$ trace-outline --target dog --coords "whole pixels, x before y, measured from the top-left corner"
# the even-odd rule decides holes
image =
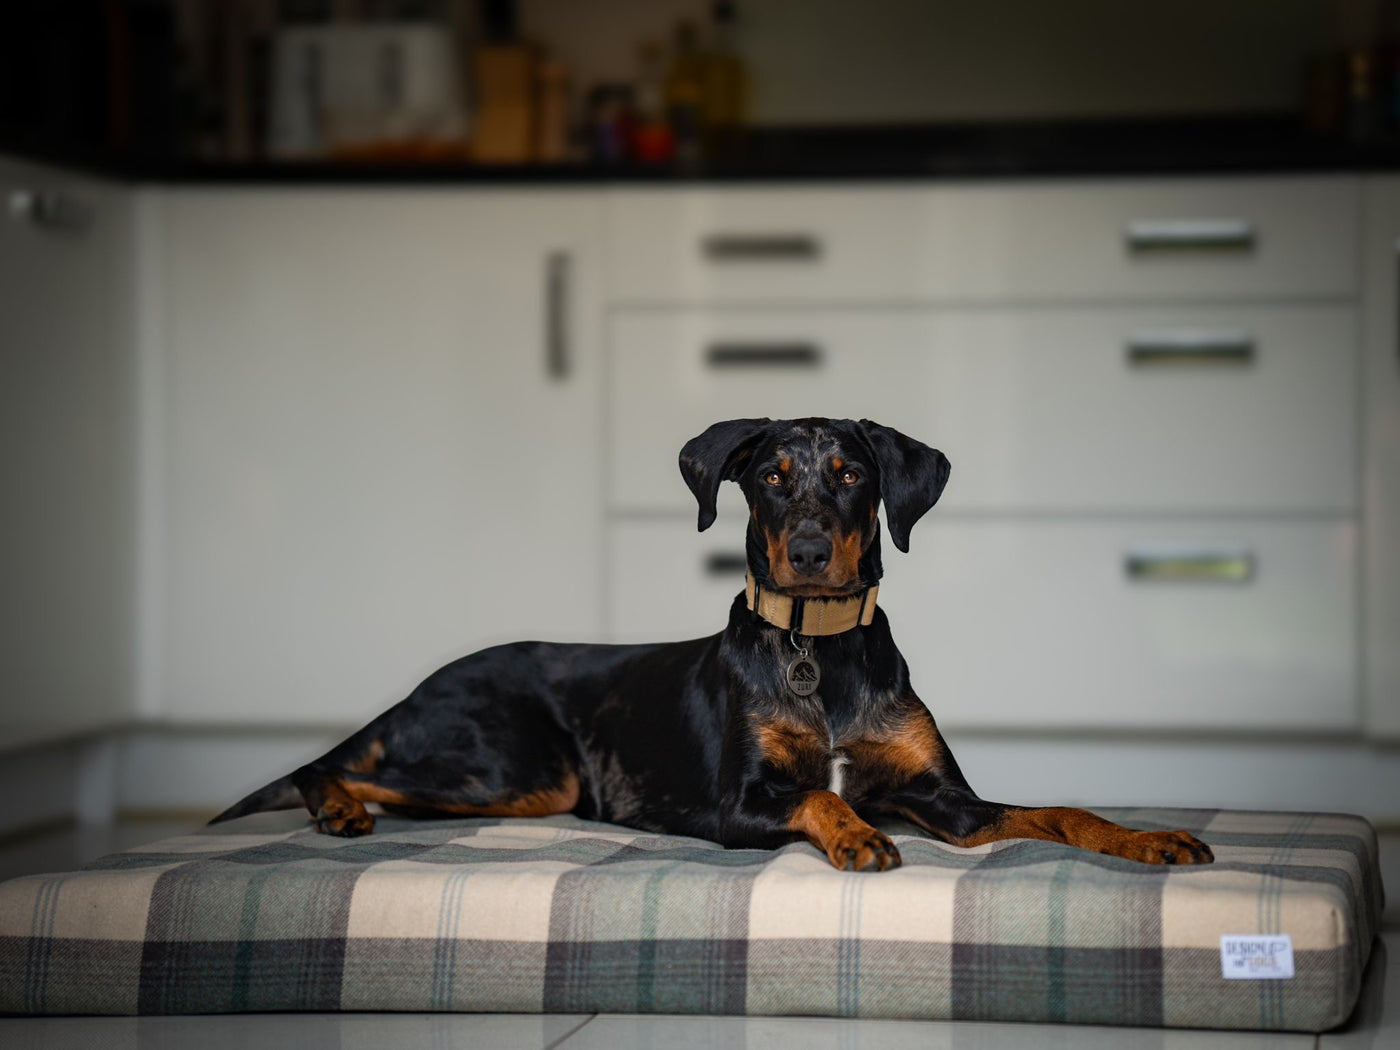
[[[484,650],[452,662],[427,678],[408,697],[321,757],[244,798],[212,821],[304,805],[321,833],[342,836],[368,835],[375,824],[366,802],[402,815],[526,817],[568,813],[654,832],[700,837],[733,848],[773,848],[806,839],[840,869],[885,871],[901,864],[899,850],[874,821],[900,817],[942,841],[964,848],[1012,838],[1042,839],[1151,864],[1211,863],[1211,849],[1186,831],[1132,830],[1078,808],[1025,808],[983,800],[971,790],[924,703],[917,696],[876,595],[882,574],[880,504],[895,548],[907,553],[911,528],[938,500],[951,471],[943,453],[871,420],[763,419],[719,421],[683,446],[679,471],[698,502],[700,531],[714,523],[720,484],[737,481],[748,503],[746,589],[733,601],[724,631],[698,640],[638,645],[519,643]]]

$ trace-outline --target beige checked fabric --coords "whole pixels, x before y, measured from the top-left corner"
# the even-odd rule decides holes
[[[1382,907],[1375,833],[1363,819],[1344,815],[1145,809],[1101,811],[1132,827],[1189,829],[1212,845],[1218,862],[1203,867],[1157,868],[1044,842],[1010,840],[966,851],[913,834],[895,835],[905,865],[886,873],[840,873],[805,842],[774,851],[723,849],[712,843],[561,817],[418,822],[383,817],[372,837],[341,839],[315,834],[300,813],[263,814],[105,858],[79,871],[27,877],[0,884],[0,1012],[15,1014],[161,1014],[288,1010],[642,1012],[994,1020],[1319,1031],[1341,1024],[1355,1004]],[[1275,944],[1285,935],[1290,940],[1292,976],[1225,977],[1221,937]]]

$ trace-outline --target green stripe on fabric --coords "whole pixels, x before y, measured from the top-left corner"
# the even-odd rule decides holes
[[[1050,1020],[1063,1023],[1067,1017],[1066,980],[1066,926],[1067,892],[1070,877],[1075,867],[1075,861],[1066,859],[1056,865],[1048,887],[1047,904],[1047,1009]]]
[[[1287,866],[1291,856],[1312,823],[1312,815],[1300,813],[1296,815],[1271,852],[1269,860],[1261,869],[1261,882],[1258,909],[1258,933],[1263,934],[1286,933],[1282,928],[1282,904],[1287,884]],[[1260,1027],[1275,1029],[1284,1027],[1286,980],[1262,980],[1257,982],[1258,988]]]
[[[430,1008],[434,1010],[449,1010],[453,1008],[458,943],[454,933],[460,921],[461,907],[472,871],[465,870],[448,876],[443,885],[437,921],[430,989]]]
[[[26,954],[25,997],[25,1008],[36,1014],[44,1010],[53,942],[52,938],[61,886],[65,878],[44,879],[37,897],[31,922],[31,935]]]
[[[866,875],[859,873],[850,873],[844,876],[840,899],[840,913],[838,930],[836,980],[836,1010],[840,1016],[857,1016],[859,1012],[860,980],[860,907]]]
[[[640,1012],[649,1013],[654,1011],[656,968],[656,945],[660,891],[668,873],[677,869],[677,863],[663,864],[652,872],[646,881],[643,888],[639,921],[639,937],[641,941],[637,958],[637,1007]]]
[[[264,886],[274,869],[264,868],[255,873],[244,888],[239,927],[239,935],[236,941],[232,968],[231,981],[230,1010],[244,1012],[249,1009],[249,986],[252,975],[253,948],[256,942],[256,927]]]

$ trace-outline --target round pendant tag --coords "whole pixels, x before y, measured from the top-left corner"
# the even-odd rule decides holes
[[[787,683],[792,692],[799,696],[808,696],[816,690],[820,680],[820,670],[816,661],[808,655],[800,654],[789,663],[786,670]]]

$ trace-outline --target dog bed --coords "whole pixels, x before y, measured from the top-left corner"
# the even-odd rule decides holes
[[[311,832],[302,813],[262,814],[104,858],[76,872],[19,878],[0,885],[0,1011],[16,1014],[161,1014],[272,1011],[650,1012],[985,1020],[1321,1031],[1343,1022],[1356,1002],[1382,905],[1375,833],[1362,818],[1339,815],[1145,809],[1102,812],[1134,827],[1190,829],[1212,845],[1218,862],[1203,867],[1155,868],[1040,841],[1007,841],[965,851],[912,834],[895,835],[905,865],[887,873],[839,873],[809,844],[774,851],[740,850],[566,817],[419,822],[384,817],[370,838],[338,839]]]

